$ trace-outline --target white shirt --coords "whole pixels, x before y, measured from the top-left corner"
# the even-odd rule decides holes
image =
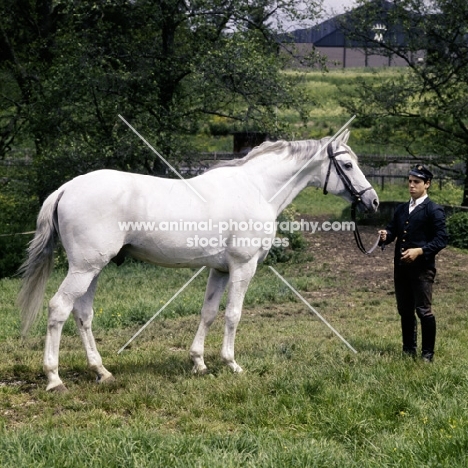
[[[424,201],[428,196],[427,194],[423,196],[415,200],[414,200],[411,198],[409,202],[409,213],[410,213],[419,205],[424,202]]]

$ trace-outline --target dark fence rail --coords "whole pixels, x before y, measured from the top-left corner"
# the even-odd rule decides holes
[[[402,184],[408,179],[408,175],[393,175],[383,174],[365,173],[366,177],[372,185],[379,184],[381,191],[385,189],[386,184],[392,184],[396,181],[401,181]],[[464,183],[464,178],[460,177],[437,176],[433,178],[432,184],[438,184],[440,190],[444,189],[443,188],[444,184],[449,183],[453,183],[462,186]]]
[[[449,181],[456,184],[463,184],[464,165],[460,163],[455,164],[451,161],[432,155],[425,156],[417,159],[393,155],[359,155],[359,162],[362,169],[367,178],[374,184],[379,184],[382,190],[389,184],[406,180],[409,167],[419,162],[426,164],[430,167],[432,163],[445,164],[458,171],[459,176],[449,172],[433,171],[437,174],[433,182],[439,184],[440,189]],[[202,173],[219,162],[243,157],[247,153],[221,152],[199,153],[190,154],[173,162],[178,168],[180,173],[187,176],[194,176]],[[2,172],[23,168],[27,171],[32,164],[32,157],[19,157],[17,158],[0,159],[0,168]],[[0,172],[0,176],[5,175]]]

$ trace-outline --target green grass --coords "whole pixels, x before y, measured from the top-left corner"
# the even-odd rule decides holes
[[[360,282],[355,273],[359,266],[372,270],[383,267],[381,257],[362,257],[355,270],[342,272],[332,256],[327,262],[318,261],[312,247],[289,263],[274,266],[359,352],[355,355],[297,299],[266,267],[260,267],[248,291],[236,343],[237,360],[246,373],[234,376],[218,357],[222,340],[224,303],[207,339],[205,359],[211,373],[200,378],[192,375],[188,352],[196,330],[208,272],[204,272],[119,356],[116,351],[193,275],[194,271],[163,269],[129,261],[119,268],[109,264],[100,277],[95,303],[94,333],[106,366],[116,376],[116,383],[98,386],[86,367],[85,356],[72,319],[67,322],[61,344],[60,373],[70,391],[65,394],[48,394],[42,368],[47,303],[28,340],[19,337],[19,319],[15,301],[20,284],[18,278],[0,279],[0,467],[7,467],[253,467],[379,467],[465,467],[468,448],[468,382],[466,294],[466,252],[457,251],[456,261],[444,264],[436,286],[435,308],[439,326],[436,361],[429,366],[402,357],[390,271],[387,282]],[[308,73],[303,83],[312,98],[321,102],[311,110],[309,127],[301,128],[293,114],[282,116],[297,127],[296,138],[318,138],[332,134],[349,118],[338,103],[339,89],[346,91],[360,71],[336,71],[326,74]],[[334,219],[340,218],[348,203],[311,187],[298,196],[293,204],[300,215]],[[409,197],[405,183],[376,187],[381,201],[404,201]],[[460,188],[433,186],[430,196],[439,203],[455,203],[462,198]],[[60,267],[51,276],[45,298],[50,299],[66,273]],[[364,149],[365,129],[352,129],[351,147]],[[210,139],[209,149],[229,151],[230,138]]]
[[[468,438],[466,358],[467,320],[462,307],[463,285],[436,300],[440,316],[444,316],[438,358],[432,367],[400,357],[393,299],[386,293],[359,287],[344,297],[332,297],[319,306],[360,352],[353,355],[317,320],[294,302],[268,303],[246,307],[237,340],[237,357],[247,371],[242,375],[233,375],[221,364],[218,354],[222,331],[221,321],[216,322],[207,341],[207,361],[212,373],[204,377],[191,377],[187,351],[197,324],[197,316],[158,319],[121,357],[115,351],[136,329],[97,326],[96,334],[104,359],[117,378],[117,384],[98,387],[87,373],[78,337],[66,335],[62,341],[61,371],[70,391],[63,395],[45,393],[40,368],[43,340],[37,333],[25,344],[14,336],[2,341],[2,355],[9,358],[1,364],[0,455],[3,466],[252,466],[334,466],[338,467],[425,466],[464,466]],[[312,272],[295,267],[282,267],[281,272],[303,291],[309,277],[311,291],[326,291],[334,282],[313,283],[322,266],[318,264]],[[127,275],[126,292],[130,297],[141,271],[133,265],[125,265],[123,273]],[[115,287],[103,281],[101,294],[109,303],[121,301],[114,296]],[[258,282],[273,282],[262,270]],[[350,301],[360,306],[349,308]]]
[[[308,123],[304,126],[299,120],[298,115],[291,110],[281,112],[281,119],[289,122],[293,130],[292,139],[318,139],[328,135],[333,135],[351,116],[343,104],[344,100],[355,94],[356,89],[364,82],[369,85],[376,83],[384,79],[396,79],[410,72],[409,67],[379,67],[375,68],[333,69],[325,73],[319,71],[295,72],[291,71],[287,73],[301,75],[301,85],[311,105],[308,115]],[[349,142],[355,153],[360,155],[401,156],[409,156],[404,147],[391,141],[390,142],[376,141],[376,132],[366,126],[360,126],[359,118],[350,125],[351,133]]]
[[[340,271],[340,265],[314,260],[313,250],[303,262],[275,266],[359,352],[354,355],[327,327],[308,311],[266,267],[260,267],[248,293],[236,343],[236,356],[246,373],[234,376],[223,364],[219,356],[223,330],[222,310],[206,341],[206,361],[211,374],[201,377],[193,376],[187,353],[197,327],[206,276],[204,272],[119,356],[117,351],[139,327],[193,275],[193,271],[164,269],[131,262],[106,268],[100,279],[96,301],[95,336],[105,363],[118,381],[101,387],[87,370],[84,353],[72,321],[67,324],[61,345],[60,372],[70,391],[64,395],[44,392],[46,383],[41,368],[45,326],[44,314],[27,340],[18,337],[19,317],[14,303],[20,280],[6,279],[0,281],[0,351],[0,467],[36,466],[41,467],[266,467],[465,467],[468,447],[468,387],[466,349],[468,338],[468,319],[466,313],[466,253],[453,250],[457,255],[449,266],[445,263],[436,286],[435,305],[439,322],[437,358],[431,366],[402,357],[391,280],[381,283],[358,281],[354,271]],[[338,216],[341,211],[341,200],[309,189],[294,201],[300,215]],[[53,273],[46,292],[49,299],[65,275],[60,268]],[[362,256],[361,265],[371,269],[380,266],[378,258]]]
[[[334,69],[325,73],[320,71],[284,71],[289,75],[299,76],[298,86],[304,91],[306,100],[310,105],[308,111],[308,118],[305,125],[300,119],[298,112],[292,108],[279,110],[278,119],[289,125],[289,140],[317,139],[333,135],[352,117],[342,104],[343,97],[349,96],[355,88],[357,78],[372,82],[406,72],[407,68],[387,67],[364,69]],[[351,125],[350,146],[359,154],[399,154],[402,150],[387,145],[383,146],[376,143],[368,137],[370,130],[366,128],[359,128],[355,123]],[[206,125],[203,132],[193,138],[193,146],[201,151],[212,152],[232,152],[232,137],[229,133],[219,136],[210,135],[210,125]],[[233,124],[227,119],[219,117],[212,117],[211,126],[222,125],[226,131],[233,131],[236,127],[229,127]]]

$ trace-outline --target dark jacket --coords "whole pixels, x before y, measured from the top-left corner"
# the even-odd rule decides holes
[[[386,228],[387,232],[386,245],[396,240],[394,261],[396,266],[403,265],[400,261],[401,254],[407,249],[412,248],[423,248],[423,255],[419,256],[411,265],[412,267],[427,268],[435,268],[435,255],[441,250],[446,247],[448,239],[445,222],[445,213],[443,208],[427,198],[409,214],[409,201],[397,206],[392,220]]]

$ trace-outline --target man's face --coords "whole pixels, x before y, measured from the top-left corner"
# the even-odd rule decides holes
[[[427,194],[427,190],[430,185],[430,181],[425,182],[423,179],[410,175],[408,180],[410,196],[414,199],[417,199]]]

